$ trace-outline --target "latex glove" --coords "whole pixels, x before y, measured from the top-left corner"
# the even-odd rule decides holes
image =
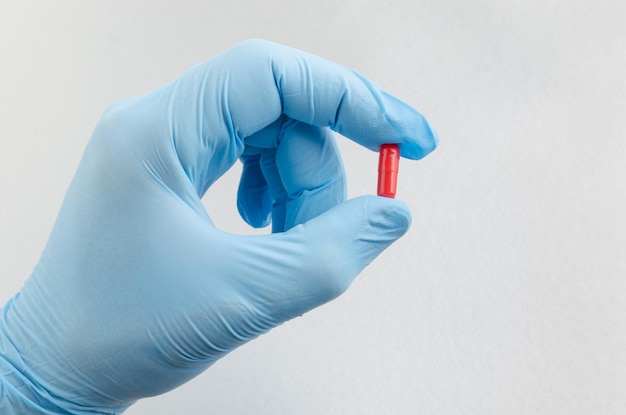
[[[384,142],[399,142],[403,156],[417,160],[436,148],[436,137],[420,114],[353,71],[308,54],[263,41],[248,41],[185,73],[180,79],[145,96],[125,100],[108,109],[95,129],[67,194],[45,250],[22,290],[4,306],[0,329],[0,414],[118,414],[138,399],[165,392],[193,378],[231,350],[278,325],[340,295],[364,267],[408,229],[411,215],[403,202],[372,196],[345,201],[345,178],[331,128],[375,151]],[[213,225],[199,200],[209,186],[241,157],[245,164],[237,202],[243,217],[253,226],[267,225],[270,215],[275,233],[263,236],[240,236],[222,232]]]

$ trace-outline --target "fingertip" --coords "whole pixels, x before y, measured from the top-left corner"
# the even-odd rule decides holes
[[[407,232],[412,220],[410,209],[403,201],[382,197],[369,195],[358,197],[345,202],[306,223],[307,227],[317,228],[320,236],[334,243],[351,243],[358,248],[349,252],[360,252],[364,260],[363,266],[368,263],[384,249]]]
[[[437,148],[439,141],[439,136],[436,130],[430,124],[423,115],[413,108],[410,108],[411,112],[410,116],[404,116],[405,121],[400,130],[404,138],[399,143],[402,157],[415,160],[422,159],[432,152]]]
[[[246,223],[254,228],[258,229],[263,228],[267,226],[271,223],[271,211],[267,211],[263,209],[257,209],[253,208],[254,204],[242,202],[242,198],[239,198],[237,204],[238,211],[241,217]]]
[[[432,129],[426,121],[426,126],[422,130],[421,134],[417,138],[418,145],[414,152],[415,156],[411,158],[418,160],[424,158],[436,149],[439,143],[439,136],[436,130]],[[401,150],[402,153],[402,147]]]
[[[364,196],[364,198],[369,198],[369,206],[368,213],[370,225],[381,234],[386,234],[391,239],[395,239],[399,238],[407,232],[410,227],[412,220],[412,216],[409,208],[404,201],[384,197],[372,196]]]
[[[243,169],[238,189],[237,198],[237,208],[240,215],[244,221],[254,228],[262,228],[267,226],[271,223],[272,203],[272,199],[270,195],[268,185],[261,171],[259,155],[241,157],[243,164]]]

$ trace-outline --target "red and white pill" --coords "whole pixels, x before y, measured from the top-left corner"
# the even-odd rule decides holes
[[[397,144],[383,144],[380,149],[378,171],[378,178],[377,195],[390,198],[395,198],[397,188],[400,154],[400,150]]]

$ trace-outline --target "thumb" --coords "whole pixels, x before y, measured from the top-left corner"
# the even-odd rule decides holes
[[[363,196],[343,203],[307,222],[294,228],[283,234],[282,242],[292,246],[282,246],[284,250],[296,255],[299,264],[276,274],[275,288],[271,289],[282,301],[272,301],[265,312],[274,316],[276,321],[285,321],[336,298],[346,290],[358,274],[383,251],[406,232],[411,222],[411,217],[407,205],[397,200],[373,196]]]
[[[245,236],[228,234],[205,226],[197,226],[198,216],[189,215],[193,222],[186,232],[158,239],[167,243],[166,249],[176,252],[177,261],[173,270],[170,259],[171,255],[158,255],[153,275],[176,273],[177,278],[164,278],[159,285],[151,284],[145,290],[157,288],[157,299],[149,315],[159,314],[159,323],[153,337],[166,339],[177,333],[173,338],[172,356],[178,356],[182,352],[200,361],[211,362],[225,353],[281,324],[337,297],[347,289],[358,274],[385,249],[406,232],[410,223],[410,214],[406,204],[397,200],[373,196],[363,196],[339,204],[316,217],[285,232],[259,236]],[[175,327],[171,329],[163,322],[176,319]]]

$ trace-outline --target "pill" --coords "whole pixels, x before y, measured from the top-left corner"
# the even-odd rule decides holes
[[[378,172],[378,181],[377,194],[384,197],[395,198],[397,185],[400,155],[400,150],[397,144],[383,144],[380,149]]]

